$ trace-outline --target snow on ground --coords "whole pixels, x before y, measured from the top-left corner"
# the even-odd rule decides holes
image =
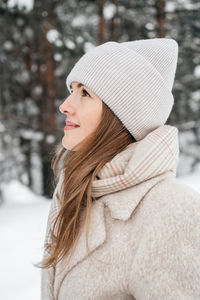
[[[0,257],[1,272],[0,273],[0,282],[1,300],[35,300],[40,299],[40,269],[33,266],[33,264],[38,263],[42,256],[42,247],[43,245],[47,219],[51,201],[35,195],[26,187],[22,185],[18,181],[13,181],[3,188],[3,197],[6,202],[0,206],[0,226],[1,230]]]
[[[1,270],[0,277],[0,282],[1,300],[40,300],[40,276],[41,270],[33,266],[33,264],[39,262],[42,257],[42,248],[46,229],[47,219],[51,201],[42,197],[40,197],[31,192],[28,188],[15,181],[13,181],[3,187],[3,199],[6,201],[0,207],[0,226],[1,230],[0,259]],[[191,187],[200,193],[200,169],[198,172],[182,177],[176,179]]]

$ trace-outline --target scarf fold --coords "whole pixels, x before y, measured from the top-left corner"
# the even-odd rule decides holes
[[[92,196],[97,197],[125,189],[162,174],[169,171],[173,172],[175,176],[178,163],[179,154],[178,135],[178,130],[176,127],[169,125],[163,125],[150,133],[143,139],[135,143],[128,145],[125,150],[116,155],[111,161],[105,164],[98,174],[99,180],[93,181],[92,188]]]

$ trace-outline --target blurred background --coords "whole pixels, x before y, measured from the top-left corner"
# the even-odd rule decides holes
[[[50,201],[53,193],[51,164],[53,148],[61,142],[65,118],[57,108],[68,95],[65,81],[68,74],[76,61],[91,48],[110,40],[121,42],[132,40],[162,37],[174,38],[179,45],[179,54],[178,63],[173,91],[175,102],[167,124],[176,126],[179,130],[180,156],[176,177],[200,192],[200,49],[200,0],[90,0],[85,1],[71,0],[0,0],[0,150],[0,225],[2,229],[1,257],[4,275],[1,281],[4,296],[2,300],[13,299],[39,299],[39,271],[31,265],[40,259],[46,223]],[[13,288],[9,289],[11,281]]]

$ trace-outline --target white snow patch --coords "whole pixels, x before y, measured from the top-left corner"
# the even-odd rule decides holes
[[[112,3],[107,3],[104,7],[103,12],[104,18],[107,20],[109,20],[113,18],[117,10],[116,5],[115,5]]]
[[[196,91],[191,94],[193,100],[199,102],[200,100],[200,90],[198,90]]]
[[[36,104],[32,99],[27,97],[25,100],[24,105],[28,114],[28,115],[32,115],[33,116],[39,114],[39,109]]]
[[[75,49],[76,46],[74,42],[71,40],[67,38],[65,38],[64,41],[66,47],[70,49]]]
[[[151,30],[153,30],[155,27],[153,23],[152,23],[149,22],[145,24],[146,29]]]
[[[49,144],[51,144],[55,142],[55,136],[51,135],[47,135],[46,138],[46,142]]]
[[[58,47],[62,47],[63,45],[63,41],[59,39],[58,38],[55,42],[55,45]]]
[[[55,42],[59,37],[59,32],[55,29],[50,29],[47,33],[46,35],[47,39],[50,43],[55,43]]]
[[[89,51],[91,49],[95,47],[95,45],[89,42],[85,42],[84,47],[84,49],[85,53]]]
[[[37,268],[33,265],[41,261],[43,253],[43,247],[47,221],[48,214],[50,207],[51,201],[48,201],[44,199],[34,203],[26,202],[29,204],[21,203],[7,203],[4,205],[0,206],[0,216],[1,238],[0,250],[1,254],[0,258],[1,272],[1,299],[5,300],[9,300],[13,299],[18,300],[35,300],[40,298],[41,269]],[[21,195],[23,199],[23,193],[27,193],[26,189],[21,189],[22,194]],[[14,192],[17,193],[18,189]]]
[[[168,1],[167,0],[165,7],[165,11],[168,12],[174,12],[176,8],[176,4],[174,2]]]
[[[33,87],[35,88],[32,89],[32,93],[33,92],[35,96],[40,96],[41,95],[43,91],[43,87],[41,85],[37,85]]]
[[[78,36],[76,39],[77,44],[78,43],[82,43],[84,40],[82,36]]]
[[[87,20],[86,16],[82,15],[78,15],[74,17],[72,23],[72,27],[81,27],[86,25],[87,21]]]
[[[34,36],[34,32],[32,28],[30,27],[26,27],[24,32],[25,32],[26,37],[30,39],[32,39]]]
[[[5,128],[4,124],[0,122],[0,133],[3,132],[5,132]]]
[[[54,56],[55,61],[59,61],[58,62],[62,60],[62,55],[59,53],[55,53]]]
[[[31,153],[31,166],[32,164],[31,173],[31,177],[35,179],[33,180],[32,185],[32,190],[37,194],[41,195],[43,192],[43,182],[42,167],[42,163],[40,155],[39,155],[37,150],[38,146],[38,142],[36,140],[32,140],[32,148],[36,150]]]
[[[13,8],[15,6],[16,6],[20,9],[25,8],[26,11],[31,11],[33,8],[34,4],[34,0],[8,0],[8,7]]]
[[[30,203],[34,203],[39,200],[38,196],[37,196],[27,187],[23,185],[23,184],[16,180],[12,180],[11,182],[1,184],[2,193],[3,201],[7,202],[8,203],[23,203],[27,204]]]
[[[6,51],[10,51],[13,50],[14,46],[12,42],[13,41],[8,41],[10,40],[6,41],[5,41],[3,45],[3,47]]]
[[[200,65],[199,65],[195,67],[194,72],[195,77],[200,78]]]
[[[27,139],[31,140],[34,139],[40,141],[44,138],[44,133],[42,132],[35,132],[31,129],[25,130],[26,129],[22,129],[20,133],[20,134],[23,138],[29,140]]]
[[[4,141],[9,144],[12,142],[12,139],[10,135],[9,134],[5,134],[4,137]]]

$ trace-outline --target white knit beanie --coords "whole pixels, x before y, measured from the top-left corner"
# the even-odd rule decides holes
[[[114,113],[133,136],[138,141],[145,137],[150,132],[164,124],[167,120],[174,104],[174,99],[171,91],[173,85],[176,69],[178,53],[178,45],[175,40],[166,38],[155,38],[153,39],[139,40],[120,43],[112,41],[107,42],[91,49],[78,60],[67,77],[66,82],[68,90],[70,91],[70,84],[74,81],[80,82],[93,91]]]

